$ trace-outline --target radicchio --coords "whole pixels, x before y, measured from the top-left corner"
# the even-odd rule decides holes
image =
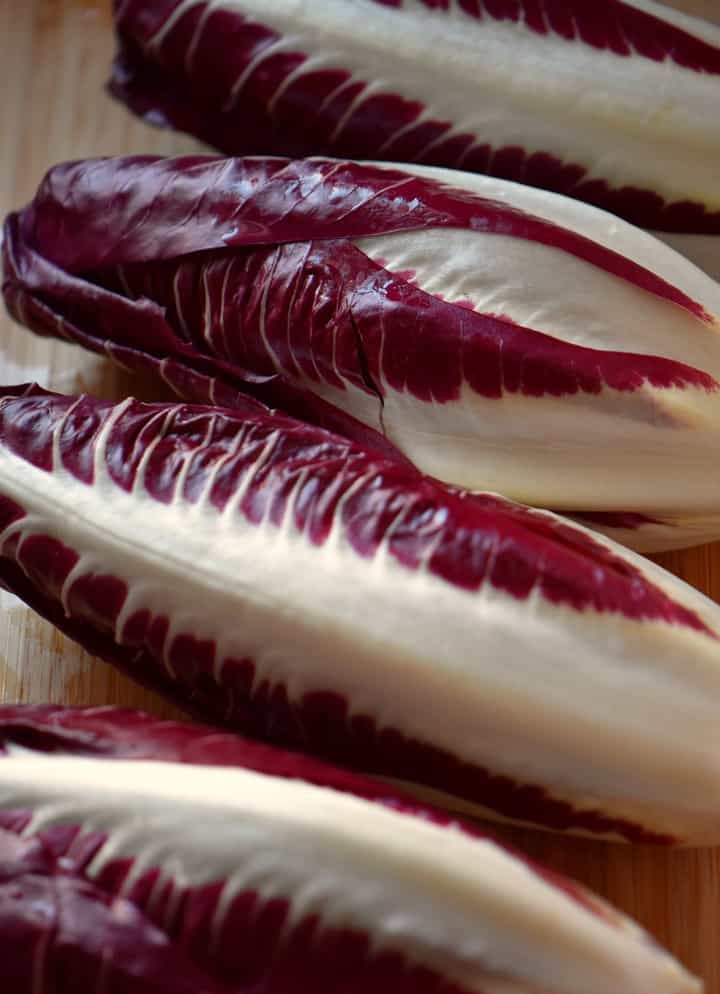
[[[14,994],[360,994],[370,989],[381,994],[604,994],[698,994],[701,985],[634,924],[576,884],[532,864],[473,829],[410,801],[395,791],[298,756],[263,747],[208,729],[158,721],[147,715],[104,708],[0,707],[0,950],[3,982]]]
[[[720,28],[647,0],[340,0],[307,3],[280,0],[114,0],[119,49],[110,91],[151,122],[187,131],[228,154],[326,155],[434,165],[486,174],[565,194],[601,207],[646,228],[662,231],[681,249],[720,275]]]
[[[497,491],[527,503],[558,508],[654,550],[717,537],[720,469],[710,455],[720,442],[720,286],[655,239],[583,204],[502,181],[442,170],[319,160],[126,158],[75,163],[51,169],[32,204],[6,222],[4,296],[12,315],[40,333],[78,342],[133,369],[156,368],[185,399],[233,404],[240,391],[395,457],[401,452],[423,471],[461,488]]]
[[[670,843],[716,840],[720,835],[715,737],[720,686],[720,608],[658,567],[549,513],[532,511],[496,497],[453,493],[409,467],[320,429],[268,411],[248,400],[243,410],[175,404],[114,403],[26,388],[4,388],[0,402],[0,581],[83,646],[195,713],[258,738],[301,748],[355,769],[415,783],[436,793],[450,807],[629,840]]]

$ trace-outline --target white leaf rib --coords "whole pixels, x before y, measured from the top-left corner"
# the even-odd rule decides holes
[[[292,52],[297,50],[296,39],[290,36],[284,38],[280,37],[266,46],[252,59],[248,63],[231,88],[228,98],[222,109],[224,113],[230,113],[235,107],[246,84],[255,71],[269,58],[283,52]]]
[[[206,0],[182,0],[167,18],[156,33],[147,43],[148,50],[158,49],[167,37],[186,13],[194,7],[202,5]]]
[[[194,66],[195,60],[201,39],[211,15],[219,6],[211,0],[205,6],[189,44],[188,44],[184,60],[184,68],[187,75],[191,75],[194,70]]]

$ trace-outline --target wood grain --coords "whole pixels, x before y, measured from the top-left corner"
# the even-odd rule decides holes
[[[196,149],[192,141],[146,128],[105,96],[103,88],[113,49],[108,5],[100,0],[0,0],[0,77],[3,83],[0,105],[0,206],[2,214],[28,201],[47,167],[59,160],[117,153],[179,153]],[[669,853],[574,840],[537,833],[507,830],[506,835],[552,866],[577,876],[641,922],[705,980],[709,994],[720,994],[720,850]],[[172,714],[172,708],[80,650],[9,595],[0,591],[0,699],[11,701],[121,704],[147,708],[161,714]],[[40,384],[67,391],[84,390],[107,398],[142,393],[144,387],[101,360],[64,344],[44,341],[21,330],[0,313],[0,382],[11,383],[36,379]],[[665,565],[710,595],[720,600],[720,544],[662,557]],[[720,0],[689,0],[672,5],[720,21]]]

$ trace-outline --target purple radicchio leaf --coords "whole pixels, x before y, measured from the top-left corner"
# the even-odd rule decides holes
[[[696,842],[717,838],[715,727],[720,608],[659,567],[550,513],[530,510],[495,496],[452,492],[405,465],[316,427],[253,406],[243,411],[181,404],[121,404],[9,386],[0,392],[0,578],[5,585],[83,646],[197,714],[257,738],[306,750],[353,768],[417,784],[456,808],[635,841]]]
[[[392,788],[212,729],[161,721],[139,713],[104,708],[4,707],[0,707],[0,950],[13,994],[250,994],[360,994],[371,987],[380,994],[470,994],[511,987],[520,994],[611,994],[620,985],[629,993],[696,994],[700,985],[635,925],[576,884],[531,863],[471,827],[411,801]]]
[[[186,399],[232,406],[244,394],[339,433],[463,489],[499,491],[526,503],[562,509],[595,525],[603,518],[653,522],[652,528],[610,530],[647,550],[717,537],[720,472],[706,456],[718,446],[720,354],[717,335],[720,286],[653,238],[585,205],[493,179],[417,167],[400,168],[326,160],[135,158],[71,163],[51,170],[31,205],[5,223],[4,297],[11,314],[34,330],[84,345],[132,369],[157,371]]]
[[[645,0],[446,0],[326,0],[320,5],[282,0],[114,0],[118,48],[109,91],[149,122],[186,131],[227,154],[325,155],[446,167],[492,176],[571,196],[663,234],[692,257],[720,274],[720,182],[716,165],[720,156],[720,28]]]

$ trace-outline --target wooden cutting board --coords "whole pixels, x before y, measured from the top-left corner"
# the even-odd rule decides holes
[[[113,49],[108,0],[0,0],[0,214],[29,201],[46,168],[60,160],[123,153],[183,153],[196,148],[191,141],[153,130],[137,122],[103,93]],[[553,867],[578,877],[643,923],[655,936],[705,979],[709,994],[720,994],[720,850],[668,853],[507,830],[507,836]],[[142,707],[166,716],[174,712],[157,697],[140,689],[69,642],[10,595],[0,591],[0,700],[89,704],[107,703]],[[136,383],[104,361],[63,344],[41,340],[14,326],[0,313],[0,383],[34,381],[66,392],[83,391],[114,398],[143,392]],[[664,564],[711,596],[720,599],[720,544],[661,557]],[[672,5],[720,21],[720,0],[686,0]]]

